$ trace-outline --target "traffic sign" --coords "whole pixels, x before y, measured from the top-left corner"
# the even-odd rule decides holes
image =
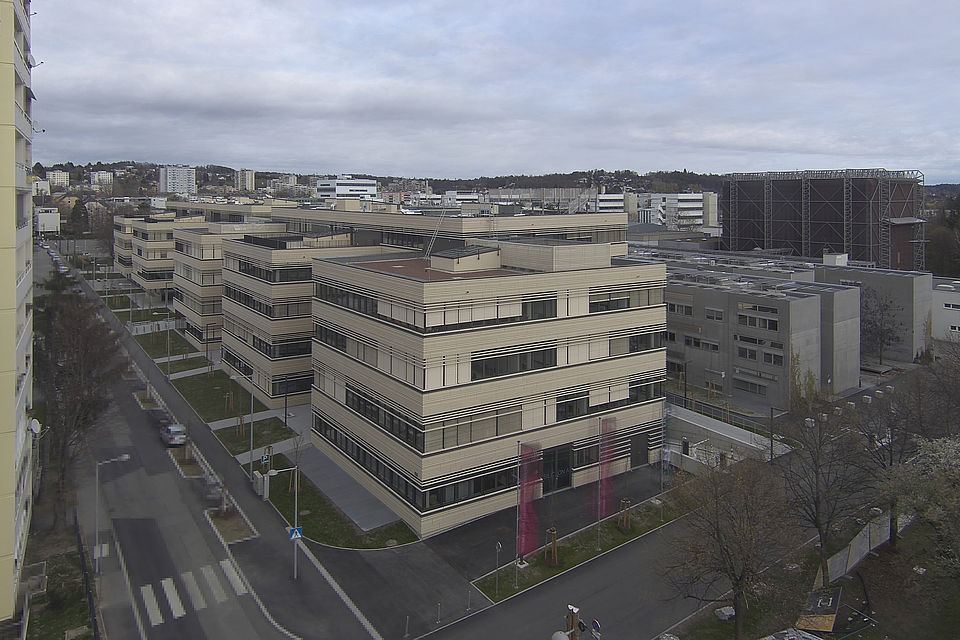
[[[592,635],[596,640],[600,640],[601,636],[601,626],[598,620],[594,619],[592,622]]]
[[[303,537],[302,527],[295,527],[290,529],[290,540],[293,541],[300,539]]]
[[[270,457],[269,455],[265,454],[261,456],[261,463],[262,465],[266,465],[269,463]]]

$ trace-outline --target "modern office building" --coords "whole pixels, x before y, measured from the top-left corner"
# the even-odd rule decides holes
[[[33,403],[33,314],[32,188],[28,178],[32,171],[32,114],[31,68],[35,66],[31,52],[30,4],[25,0],[0,0],[0,81],[3,91],[0,95],[0,129],[3,133],[0,152],[5,159],[0,165],[0,251],[3,267],[0,271],[0,342],[3,346],[0,361],[0,435],[4,460],[0,470],[0,620],[18,618],[17,597],[30,522],[36,464],[35,437],[28,412]]]
[[[160,193],[191,194],[197,193],[196,178],[196,172],[195,168],[185,165],[167,165],[159,168],[159,176],[158,189]]]
[[[672,231],[689,231],[717,225],[717,194],[712,192],[700,193],[643,193],[637,194],[638,221],[650,224],[662,224]]]
[[[460,208],[450,211],[402,213],[398,205],[380,202],[352,199],[336,200],[335,207],[285,208],[274,207],[271,213],[272,219],[286,222],[291,232],[323,234],[348,230],[354,234],[354,243],[362,245],[379,244],[401,248],[440,250],[462,247],[469,239],[484,238],[506,239],[519,236],[555,240],[619,243],[619,252],[626,254],[626,213],[597,213],[555,214],[539,211],[502,215],[463,215]]]
[[[131,257],[130,278],[147,293],[159,295],[163,299],[169,298],[173,293],[174,252],[175,246],[173,234],[176,228],[198,228],[204,225],[205,219],[201,216],[175,217],[173,213],[163,213],[145,217],[131,219]],[[122,266],[121,254],[117,253],[116,262]],[[117,246],[117,235],[115,227],[115,246]]]
[[[236,177],[235,186],[237,190],[250,192],[255,191],[255,171],[247,169],[241,169],[236,171]]]
[[[733,397],[754,405],[790,408],[793,394],[809,380],[820,390],[832,394],[858,386],[860,366],[860,290],[854,287],[731,274],[668,264],[666,289],[668,372],[688,385],[706,389],[720,401]]]
[[[313,442],[407,522],[421,536],[428,536],[517,503],[520,448],[536,452],[533,498],[659,460],[666,356],[660,342],[664,329],[663,264],[611,265],[618,246],[525,239],[515,241],[481,241],[423,256],[330,258],[314,260]]]
[[[884,169],[847,169],[843,170],[752,173],[737,173],[726,175],[719,200],[724,248],[731,251],[779,250],[791,255],[819,259],[824,253],[846,253],[851,260],[872,263],[882,268],[924,270],[924,223],[918,216],[922,210],[923,176],[919,171],[888,171]]]
[[[313,374],[311,363],[311,347],[314,328],[311,313],[313,286],[311,269],[313,258],[325,255],[330,257],[359,254],[382,254],[380,247],[350,247],[350,233],[313,237],[281,232],[261,233],[223,240],[223,314],[222,365],[225,370],[235,375],[249,391],[252,378],[254,395],[267,406],[274,408],[308,402]]]
[[[219,351],[223,318],[221,302],[223,294],[222,267],[223,263],[222,242],[227,239],[242,238],[244,234],[257,233],[283,233],[286,225],[274,223],[223,223],[211,222],[197,228],[180,228],[173,231],[174,248],[173,257],[174,266],[173,283],[174,309],[185,318],[184,335],[195,346],[209,355],[210,350]]]
[[[375,179],[355,178],[349,175],[341,175],[333,179],[318,179],[316,185],[316,198],[321,199],[353,198],[374,199],[378,197],[378,186]]]

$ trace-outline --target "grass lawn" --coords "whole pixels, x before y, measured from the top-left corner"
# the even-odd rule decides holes
[[[904,529],[895,549],[887,545],[877,550],[877,556],[869,556],[857,569],[860,579],[839,582],[844,586],[844,603],[849,593],[853,606],[859,601],[868,601],[878,626],[861,634],[865,640],[882,640],[886,638],[957,638],[960,627],[960,582],[955,574],[950,574],[936,554],[937,534],[931,526],[918,522]],[[922,567],[928,571],[921,577],[913,567]]]
[[[169,370],[171,374],[196,369],[205,368],[209,367],[210,363],[204,356],[169,361]],[[158,363],[158,365],[165,374],[167,371],[167,363]]]
[[[35,598],[31,605],[31,614],[27,638],[37,640],[61,640],[65,631],[90,625],[89,611],[85,594],[78,553],[74,551],[47,558],[47,591],[45,595]],[[93,634],[87,634],[83,638],[91,638]]]
[[[496,586],[496,576],[492,574],[476,581],[475,585],[493,601],[497,602],[597,556],[597,530],[592,528],[559,542],[558,565],[553,565],[547,561],[542,552],[536,556],[527,558],[529,566],[519,572],[518,589],[514,589],[514,569],[512,565],[500,568],[499,591]],[[604,552],[630,541],[682,515],[666,497],[661,520],[661,509],[646,502],[631,510],[629,529],[625,531],[618,528],[617,517],[606,521],[601,525],[600,546]]]
[[[296,436],[296,432],[285,426],[280,418],[273,417],[262,420],[254,421],[253,443],[255,449],[271,444],[292,438]],[[216,430],[215,434],[233,456],[250,450],[248,426],[246,416],[244,416],[244,425],[242,433],[233,425]]]
[[[319,491],[305,476],[301,475],[298,499],[299,518],[298,525],[303,527],[304,536],[321,543],[347,548],[381,548],[389,546],[388,542],[403,544],[417,540],[413,532],[401,521],[389,524],[369,532],[363,532]],[[271,478],[271,491],[270,500],[289,523],[293,522],[294,493],[290,489],[289,472]],[[274,457],[273,468],[290,468],[293,464],[286,456],[278,454]]]
[[[167,331],[148,333],[135,336],[136,340],[144,349],[151,358],[157,358],[166,357],[167,353]],[[175,330],[169,331],[170,343],[170,355],[181,355],[196,352],[196,348],[184,338]],[[120,320],[125,321],[126,317],[125,313],[121,312],[118,316]]]
[[[877,556],[869,556],[849,576],[834,583],[842,589],[841,600],[835,635],[863,640],[883,640],[887,638],[939,639],[956,637],[956,631],[960,626],[960,579],[940,569],[941,564],[935,554],[937,533],[928,525],[917,523],[905,529],[895,549],[887,545],[877,549]],[[745,620],[745,637],[753,638],[771,634],[793,625],[813,585],[818,568],[816,552],[812,550],[803,550],[802,571],[790,572],[781,567],[771,569],[767,584],[774,588],[758,600],[752,598]],[[716,603],[673,633],[686,640],[727,640],[733,636],[733,622],[720,622],[712,612],[723,603]],[[840,629],[853,609],[870,614],[877,624],[863,628]],[[914,570],[914,566],[928,569],[923,577]]]
[[[103,297],[104,302],[108,308],[112,310],[123,309],[129,309],[131,304],[128,296],[124,295],[114,295],[114,296]]]
[[[169,314],[172,319],[175,315],[163,306],[159,308],[134,309],[132,316],[132,322],[158,321],[166,320]],[[130,315],[121,313],[121,317],[126,316],[126,320],[130,320]]]
[[[237,384],[230,380],[229,376],[221,370],[215,370],[211,373],[206,372],[172,381],[174,385],[204,421],[211,422],[234,416],[237,412],[228,408],[228,394],[233,393],[235,398],[234,407],[239,409],[244,415],[249,413],[250,396],[248,392]],[[254,412],[263,411],[267,408],[255,398],[254,403]],[[146,336],[138,336],[139,339]]]

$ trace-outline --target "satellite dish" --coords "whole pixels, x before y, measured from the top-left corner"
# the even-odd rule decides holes
[[[39,421],[35,419],[31,419],[28,425],[28,429],[36,436],[40,434],[41,428]]]

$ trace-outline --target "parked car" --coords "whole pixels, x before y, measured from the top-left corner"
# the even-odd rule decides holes
[[[161,440],[168,446],[180,446],[186,444],[187,436],[186,428],[181,424],[175,423],[161,426],[160,434]]]

